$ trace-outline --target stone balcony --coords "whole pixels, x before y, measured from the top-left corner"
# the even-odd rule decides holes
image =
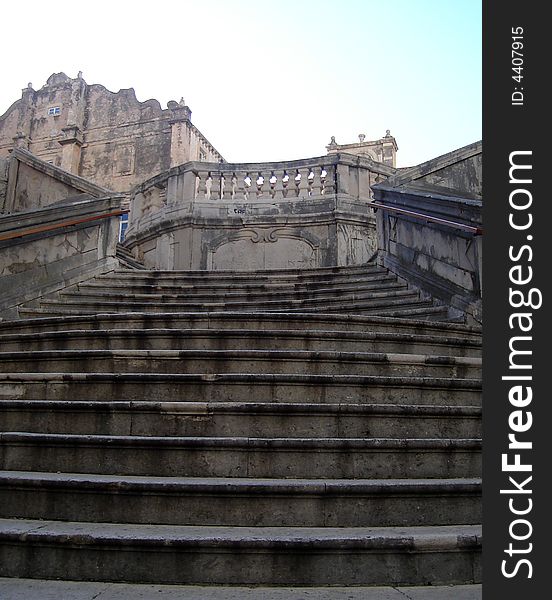
[[[131,198],[131,212],[125,245],[149,268],[176,270],[180,269],[235,270],[340,266],[363,264],[372,258],[376,249],[375,217],[368,203],[371,198],[371,186],[394,174],[395,169],[367,158],[345,154],[293,161],[264,163],[214,163],[190,162],[173,168],[147,181],[133,190]]]

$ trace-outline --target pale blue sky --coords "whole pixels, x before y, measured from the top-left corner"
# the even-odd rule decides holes
[[[340,144],[357,141],[359,132],[371,139],[382,137],[388,128],[398,141],[398,166],[416,164],[481,138],[481,0],[283,0],[276,2],[261,0],[161,0],[157,2],[100,0],[90,3],[61,0],[52,3],[33,0],[2,6],[8,34],[0,43],[5,60],[0,91],[0,115],[9,107],[29,81],[38,90],[51,73],[62,71],[74,78],[80,69],[88,83],[101,83],[112,91],[133,86],[139,100],[157,98],[164,108],[168,100],[184,98],[192,110],[192,121],[229,161],[283,160],[323,155],[332,134]],[[28,19],[31,10],[37,11],[38,19]]]

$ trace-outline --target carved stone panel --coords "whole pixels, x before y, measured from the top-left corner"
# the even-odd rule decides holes
[[[216,270],[253,270],[291,268],[310,268],[317,267],[319,263],[318,250],[313,244],[306,240],[281,231],[266,229],[257,229],[239,233],[237,237],[224,242],[211,251],[211,269]]]

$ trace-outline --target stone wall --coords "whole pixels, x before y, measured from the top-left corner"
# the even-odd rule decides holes
[[[375,202],[382,206],[377,210],[378,262],[450,307],[466,315],[469,321],[482,322],[482,250],[481,143],[476,143],[413,168],[395,176],[374,188]]]
[[[8,159],[3,159],[4,166],[5,180],[0,176],[0,214],[19,212],[45,207],[55,203],[64,202],[69,198],[74,198],[84,195],[91,197],[103,197],[113,195],[112,191],[94,184],[80,177],[71,174],[39,159],[26,150],[16,149],[11,154]]]
[[[81,200],[8,215],[0,216],[0,318],[17,316],[17,307],[26,302],[116,268],[118,262],[115,257],[118,235],[118,223],[121,212],[121,196],[106,198]]]
[[[130,223],[124,244],[149,268],[170,269],[244,270],[315,267],[364,264],[374,257],[376,250],[375,219],[369,204],[372,186],[396,171],[366,158],[343,154],[288,162],[244,164],[213,164],[189,163],[173,169],[146,182],[134,190],[131,203]]]
[[[169,101],[167,109],[162,109],[157,100],[138,101],[132,88],[113,93],[100,85],[88,85],[80,74],[74,80],[59,72],[51,76],[44,87],[37,91],[30,85],[22,91],[22,98],[15,102],[0,119],[0,157],[6,157],[13,147],[27,149],[41,159],[74,174],[84,177],[97,184],[119,192],[129,192],[132,187],[171,167],[191,160],[220,162],[224,160],[222,156],[191,122],[191,110],[182,102]]]

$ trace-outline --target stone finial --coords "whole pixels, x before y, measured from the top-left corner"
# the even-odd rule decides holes
[[[83,77],[83,72],[81,71],[79,71],[77,75],[78,80],[79,79],[82,79]]]
[[[361,134],[358,135],[359,141],[361,143],[363,143],[365,139],[366,135],[361,133]]]
[[[183,97],[182,96],[179,102],[179,106],[182,107],[186,106],[185,102]]]
[[[390,130],[388,129],[387,128],[385,137],[392,137],[390,133]]]
[[[337,142],[336,144],[335,136],[331,136],[330,143],[329,141],[328,148],[333,148],[337,147]]]
[[[33,89],[32,84],[30,81],[27,85],[28,90],[29,89]]]

